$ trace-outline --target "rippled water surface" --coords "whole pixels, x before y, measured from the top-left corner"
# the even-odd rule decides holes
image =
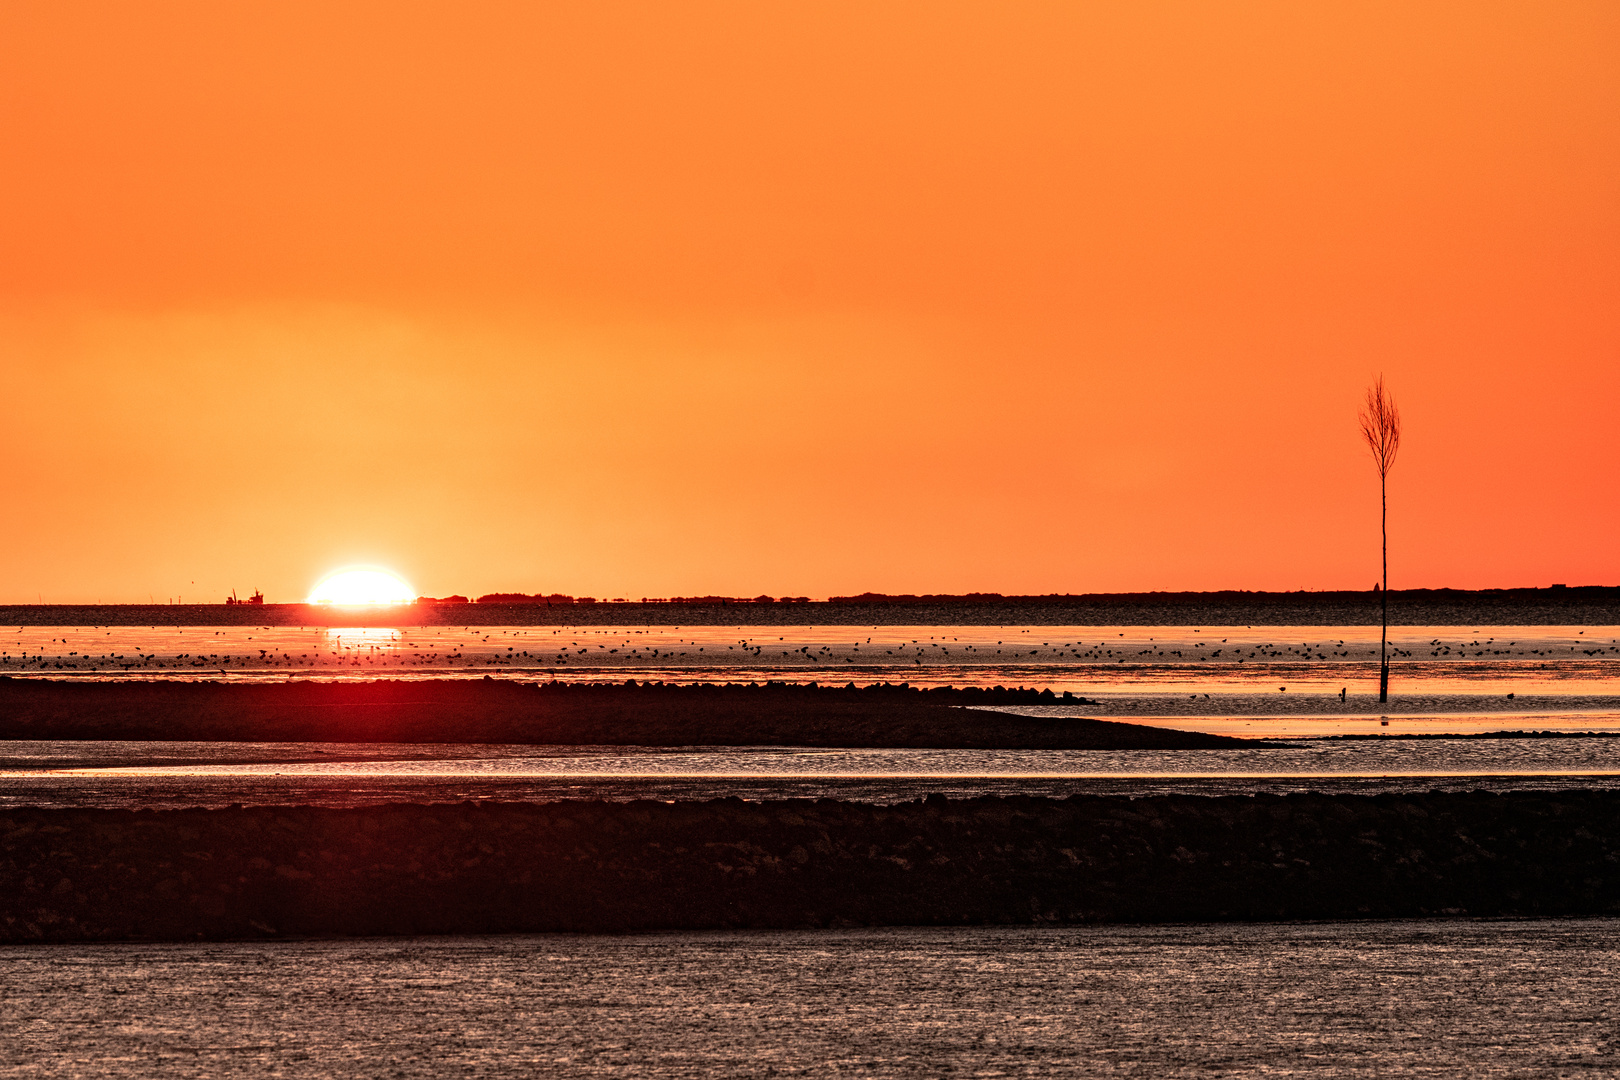
[[[178,945],[0,947],[6,998],[0,1025],[0,1073],[23,1076],[310,1077],[575,1076],[1186,1076],[1237,1075],[1542,1077],[1614,1075],[1620,1068],[1620,1022],[1612,974],[1620,962],[1620,921],[1594,920],[1076,928],[892,929],[885,930]]]
[[[895,803],[925,796],[1125,794],[1558,789],[1575,787],[1620,788],[1620,738],[1540,738],[1534,739],[1306,740],[1276,748],[1204,750],[1076,751],[741,747],[676,748],[495,746],[455,744],[0,742],[0,805],[143,807],[307,804],[341,806],[397,801],[604,799],[833,798]]]

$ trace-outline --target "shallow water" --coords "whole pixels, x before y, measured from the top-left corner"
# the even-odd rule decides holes
[[[125,677],[146,675],[216,677],[222,673],[274,678],[292,672],[326,677],[433,676],[509,673],[523,677],[622,677],[721,678],[790,672],[796,680],[861,678],[862,673],[893,672],[921,685],[989,685],[1007,673],[1042,674],[1055,689],[1105,685],[1122,692],[1168,689],[1167,682],[1246,686],[1277,671],[1314,672],[1336,690],[1346,677],[1376,679],[1380,635],[1377,627],[1101,627],[1097,626],[671,627],[377,627],[331,628],[245,627],[29,627],[0,631],[0,673]],[[1391,627],[1391,655],[1402,680],[1431,691],[1480,692],[1479,679],[1514,683],[1528,693],[1540,688],[1588,692],[1570,684],[1604,683],[1620,672],[1620,627],[1606,626]]]
[[[1379,630],[1366,627],[1020,627],[943,626],[881,627],[585,627],[241,628],[24,627],[0,632],[0,675],[78,679],[346,680],[491,677],[517,680],[709,682],[906,683],[917,686],[1010,686],[1073,693],[1084,700],[1065,714],[1122,719],[1234,735],[1303,735],[1377,731],[1386,717],[1397,730],[1461,732],[1504,729],[1620,730],[1620,627],[1392,627],[1392,697],[1382,704],[1377,698]]]
[[[1281,711],[1281,700],[1258,700],[1250,694],[1185,701],[1167,697],[1118,698],[1100,703],[1094,700],[1082,705],[1002,706],[993,710],[1022,715],[1106,718],[1130,723],[1253,739],[1303,739],[1343,736],[1413,736],[1468,735],[1510,732],[1620,733],[1620,698],[1521,698],[1512,703],[1477,700],[1459,696],[1397,700],[1349,714],[1340,711],[1338,700],[1298,695],[1287,700],[1290,711]]]
[[[393,801],[605,799],[834,798],[893,803],[939,793],[955,798],[1018,794],[1057,797],[1079,794],[1252,793],[1620,788],[1620,738],[1542,738],[1538,739],[1314,740],[1274,749],[1098,751],[826,749],[779,747],[608,748],[443,744],[24,742],[0,743],[0,806],[150,807],[302,804],[348,806]]]
[[[1074,928],[894,929],[850,931],[415,939],[183,945],[0,947],[6,1007],[0,1014],[0,1073],[28,1076],[554,1076],[1188,1076],[1308,1073],[1324,1077],[1613,1075],[1620,1067],[1620,1021],[1614,1005],[1613,972],[1620,960],[1620,921],[1436,922]]]
[[[1620,627],[1392,627],[1393,698],[1377,702],[1377,627],[1052,627],[1048,626],[580,627],[265,628],[24,627],[0,633],[0,674],[82,679],[328,680],[458,678],[743,682],[772,680],[1032,687],[1076,694],[1076,704],[1013,708],[1020,713],[1110,718],[1218,734],[1271,739],[1353,734],[1475,734],[1499,731],[1620,732]],[[1612,740],[1567,740],[1398,742],[1275,752],[1247,764],[1214,766],[1194,753],[1109,759],[1091,752],[991,758],[977,752],[853,751],[819,758],[757,748],[590,756],[566,748],[322,750],[302,765],[266,768],[289,757],[247,757],[253,766],[166,760],[155,743],[44,776],[0,775],[0,805],[224,805],[232,802],[349,804],[398,799],[832,797],[894,802],[938,791],[949,795],[1279,791],[1610,786],[1619,767]]]

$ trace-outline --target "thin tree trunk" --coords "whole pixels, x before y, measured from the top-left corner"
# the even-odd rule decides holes
[[[1360,431],[1373,457],[1380,479],[1382,560],[1382,582],[1377,587],[1381,593],[1382,633],[1380,648],[1380,704],[1388,701],[1389,661],[1388,622],[1388,589],[1387,477],[1398,451],[1401,435],[1401,425],[1399,412],[1380,375],[1375,384],[1368,390],[1364,407],[1358,414]]]
[[[1387,551],[1387,483],[1381,476],[1381,524],[1383,577],[1381,594],[1382,602],[1383,621],[1381,642],[1380,703],[1387,703],[1388,693],[1389,667],[1387,653],[1388,623],[1388,574]]]

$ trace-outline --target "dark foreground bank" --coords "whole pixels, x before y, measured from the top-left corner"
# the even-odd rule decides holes
[[[711,746],[764,745],[830,747],[1052,749],[1200,749],[1264,745],[1250,740],[1074,717],[1028,717],[986,710],[1080,700],[1043,691],[964,688],[919,689],[897,684],[842,688],[791,685],[527,684],[501,680],[379,681],[364,683],[85,682],[0,678],[0,739],[493,743],[570,745]]]
[[[827,801],[400,805],[362,809],[272,808],[160,811],[12,810],[0,814],[0,941],[179,940],[298,936],[887,925],[1276,920],[1457,915],[1508,917],[1620,913],[1620,792],[1561,793],[1210,797],[930,800],[890,807]]]

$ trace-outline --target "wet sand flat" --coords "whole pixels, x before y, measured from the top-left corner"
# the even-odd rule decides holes
[[[8,1003],[0,1028],[0,1069],[44,1077],[428,1077],[526,1074],[676,1078],[777,1075],[1197,1077],[1266,1074],[1347,1077],[1608,1075],[1620,1066],[1614,1035],[1613,971],[1620,962],[1620,920],[1434,921],[1240,925],[946,928],[418,938],[290,942],[13,946],[0,950]]]
[[[1620,788],[1620,737],[1529,738],[1333,739],[1299,741],[1280,748],[1254,743],[1218,749],[1088,750],[736,747],[629,747],[466,744],[18,741],[0,743],[0,807],[144,809],[241,805],[350,807],[395,802],[606,800],[708,800],[735,796],[755,802],[809,797],[893,805],[939,793],[949,797],[1196,794],[1393,793]]]

